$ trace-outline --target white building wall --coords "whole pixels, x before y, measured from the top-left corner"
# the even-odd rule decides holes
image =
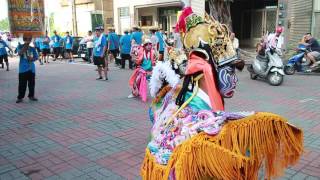
[[[121,26],[120,28],[119,17],[119,8],[124,7],[129,7],[130,15],[130,27],[132,27],[134,25],[138,25],[138,21],[137,23],[138,17],[137,12],[135,12],[135,8],[147,7],[154,6],[162,6],[166,4],[176,4],[181,1],[179,0],[118,0],[113,2],[114,8],[114,25],[116,29],[117,32],[119,33]],[[155,10],[152,12],[148,10],[148,11],[142,13],[149,14],[147,13],[153,14],[154,18],[152,19],[156,20],[158,19],[157,16],[157,11]]]
[[[77,5],[77,19],[78,35],[81,36],[85,36],[89,30],[91,30],[92,27],[91,22],[91,13],[94,12],[94,4],[85,4],[83,5]],[[68,31],[72,32],[72,13],[71,6],[66,7],[65,5],[64,7],[60,7],[60,9],[55,12],[55,22],[59,23],[55,23],[57,31],[64,34],[64,32]]]

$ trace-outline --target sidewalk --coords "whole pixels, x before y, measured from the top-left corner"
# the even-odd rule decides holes
[[[17,61],[11,63],[11,71],[0,70],[0,179],[93,179],[140,179],[139,172],[151,126],[147,114],[148,104],[144,104],[138,99],[126,99],[130,92],[128,85],[128,80],[132,71],[128,70],[120,70],[111,65],[109,81],[95,81],[97,74],[95,66],[82,63],[78,61],[74,64],[55,62],[41,66],[37,64],[36,95],[40,101],[35,103],[27,100],[20,104],[15,103],[17,92]],[[239,73],[239,85],[234,98],[226,100],[226,109],[230,111],[243,111],[247,110],[270,111],[285,116],[292,123],[304,129],[306,154],[297,165],[288,169],[282,179],[311,180],[319,179],[320,175],[320,114],[319,110],[320,102],[319,78],[315,76],[286,76],[284,84],[279,87],[273,87],[262,81],[256,81],[250,80],[248,73],[245,69],[244,72]]]

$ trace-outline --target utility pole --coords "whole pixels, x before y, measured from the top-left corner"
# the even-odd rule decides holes
[[[75,0],[72,0],[72,6],[71,4],[72,8],[72,17],[73,31],[73,36],[77,36],[78,34],[77,25],[76,10],[76,5]]]

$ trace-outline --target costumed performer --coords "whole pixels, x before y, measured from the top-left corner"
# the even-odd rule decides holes
[[[301,130],[289,124],[286,119],[272,113],[254,112],[225,112],[224,98],[231,98],[235,92],[236,84],[238,80],[235,73],[236,69],[242,70],[244,61],[237,60],[236,53],[232,46],[227,26],[221,24],[207,15],[203,18],[193,13],[191,7],[185,7],[176,27],[182,35],[184,46],[188,52],[188,62],[183,81],[172,88],[167,92],[163,93],[165,88],[160,88],[152,105],[150,116],[153,123],[151,134],[151,139],[147,146],[145,158],[141,170],[142,179],[191,179],[257,179],[259,170],[263,169],[265,178],[269,179],[280,175],[286,167],[297,162],[303,151],[303,134]]]
[[[141,39],[143,39],[143,45],[139,50],[137,58],[135,64],[136,64],[136,68],[131,76],[129,81],[129,85],[132,91],[132,93],[127,97],[130,98],[136,97],[140,96],[143,102],[147,102],[148,88],[147,80],[150,76],[154,65],[155,65],[156,61],[155,52],[153,48],[152,49],[152,44],[151,39],[145,36]]]

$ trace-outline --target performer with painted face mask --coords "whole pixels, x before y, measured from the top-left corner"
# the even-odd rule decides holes
[[[155,52],[152,45],[151,39],[143,35],[143,46],[139,48],[138,56],[137,57],[136,62],[135,62],[137,67],[136,68],[133,73],[133,74],[130,78],[129,82],[130,88],[132,89],[132,93],[127,97],[130,98],[140,96],[143,102],[147,102],[147,88],[148,90],[147,84],[147,80],[151,73],[156,61],[155,58]]]
[[[168,86],[161,85],[162,88],[153,88],[151,95],[158,90],[150,110],[150,117],[153,124],[151,132],[151,139],[147,146],[145,158],[141,170],[141,178],[154,180],[167,179],[189,180],[200,179],[258,179],[258,173],[260,169],[265,170],[263,179],[269,179],[279,175],[287,167],[297,162],[303,151],[303,134],[301,130],[291,125],[283,118],[275,114],[259,112],[225,112],[224,98],[231,98],[235,92],[236,84],[238,80],[235,73],[237,69],[241,70],[244,65],[244,61],[238,61],[229,36],[228,28],[207,15],[203,18],[193,13],[191,7],[185,7],[176,26],[177,30],[181,35],[188,57],[188,61],[184,75],[180,83],[169,83],[173,80],[168,79]],[[161,80],[165,73],[158,73]]]

